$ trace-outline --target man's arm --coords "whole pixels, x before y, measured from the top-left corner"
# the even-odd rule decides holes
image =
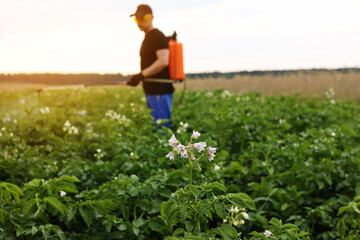
[[[156,51],[157,59],[155,62],[148,67],[141,71],[141,73],[132,76],[132,77],[127,83],[126,81],[126,85],[134,86],[138,85],[140,81],[144,80],[144,78],[154,75],[158,73],[164,69],[169,63],[169,49],[161,49]]]
[[[155,62],[148,67],[142,70],[141,72],[145,78],[156,74],[163,70],[163,69],[169,65],[169,49],[161,49],[156,51],[157,59]]]

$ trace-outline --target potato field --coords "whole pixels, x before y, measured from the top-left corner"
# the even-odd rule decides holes
[[[258,94],[234,94],[225,90],[205,91],[187,91],[180,103],[180,90],[174,96],[171,128],[163,128],[158,120],[155,127],[141,88],[115,87],[89,87],[37,92],[31,89],[22,91],[1,91],[0,96],[0,239],[62,239],[86,240],[119,239],[205,239],[319,239],[360,239],[360,106],[354,101],[335,100],[333,91],[327,92],[325,100],[287,96],[267,97]]]

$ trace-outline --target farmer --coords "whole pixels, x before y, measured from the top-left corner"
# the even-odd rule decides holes
[[[126,85],[134,86],[138,85],[141,80],[146,97],[148,108],[152,110],[151,113],[155,121],[165,119],[169,120],[163,126],[170,127],[171,110],[174,88],[172,83],[168,83],[144,81],[144,79],[154,78],[155,79],[170,79],[168,66],[169,64],[169,55],[168,40],[163,33],[153,26],[153,17],[152,10],[149,5],[142,4],[137,7],[136,12],[129,17],[133,17],[139,28],[139,29],[145,33],[145,37],[142,43],[140,51],[141,63],[141,72],[132,76]]]

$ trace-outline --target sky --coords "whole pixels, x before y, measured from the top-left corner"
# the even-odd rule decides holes
[[[125,75],[138,73],[140,69],[140,60],[139,51],[144,35],[129,15],[135,12],[137,5],[144,3],[152,7],[154,15],[154,26],[167,35],[172,35],[173,31],[178,32],[178,41],[183,43],[185,73],[267,70],[360,67],[360,0],[195,0],[184,0],[180,1],[166,0],[141,1],[129,0],[0,0],[0,73],[120,73]]]

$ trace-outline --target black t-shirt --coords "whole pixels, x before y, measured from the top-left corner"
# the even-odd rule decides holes
[[[141,46],[140,52],[141,62],[141,70],[142,70],[148,67],[152,64],[157,60],[156,51],[163,49],[168,49],[168,40],[162,32],[157,29],[153,29],[148,33],[146,34]],[[144,82],[143,83],[143,87],[146,94],[151,94],[155,95],[162,94],[169,94],[174,92],[174,88],[172,83],[145,82]],[[156,74],[147,78],[166,79],[170,79],[168,66],[163,69],[163,70]]]

